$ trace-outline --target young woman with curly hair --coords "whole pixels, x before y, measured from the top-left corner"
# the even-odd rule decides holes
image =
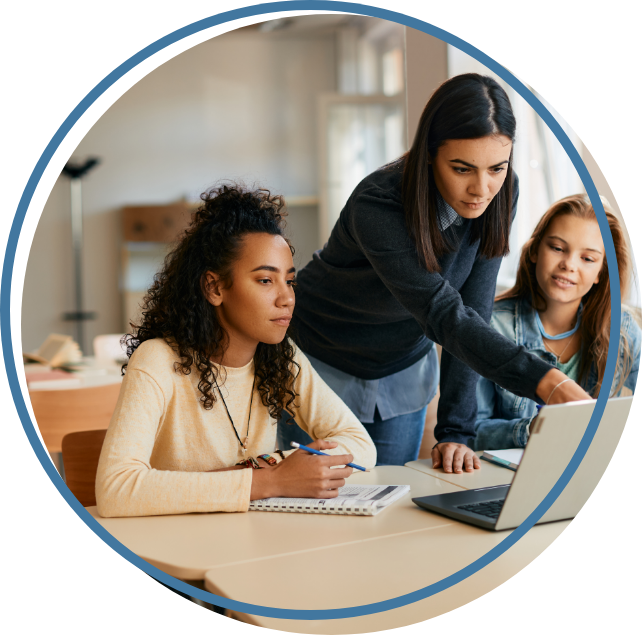
[[[129,359],[119,399],[101,453],[96,482],[97,511],[104,516],[131,516],[214,511],[247,511],[250,500],[276,496],[333,498],[353,469],[334,467],[354,461],[369,468],[375,464],[377,451],[361,423],[324,383],[287,335],[294,305],[295,273],[291,247],[283,234],[283,200],[264,190],[248,191],[236,186],[222,186],[202,194],[203,202],[182,240],[169,255],[145,298],[142,321],[126,339]],[[315,440],[314,446],[334,456],[320,457],[301,451],[275,452],[276,422],[284,414],[296,416],[297,423]]]

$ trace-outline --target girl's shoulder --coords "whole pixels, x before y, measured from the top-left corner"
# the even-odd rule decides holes
[[[505,298],[503,299],[495,300],[493,307],[493,314],[498,313],[498,314],[505,313],[515,313],[518,305],[520,303],[520,299],[516,298]]]
[[[297,345],[294,341],[290,339],[290,342],[294,350],[292,374],[295,376],[295,381],[298,387],[315,385],[320,379],[317,371],[306,355]]]
[[[139,345],[130,358],[127,369],[130,370],[139,370],[147,373],[153,376],[161,374],[174,372],[174,363],[179,359],[176,353],[166,340],[161,338],[147,340]]]
[[[626,336],[629,341],[629,346],[634,349],[639,349],[642,339],[642,329],[641,329],[638,321],[640,318],[639,312],[640,311],[626,305],[621,305],[621,335]]]
[[[299,366],[301,370],[305,369],[312,368],[312,366],[310,362],[307,358],[305,354],[297,345],[291,338],[288,338],[291,345],[294,350],[293,361]],[[297,370],[295,366],[295,374],[297,374]]]
[[[509,339],[514,340],[516,332],[516,322],[518,315],[520,304],[520,300],[515,298],[506,298],[494,302],[491,320],[491,324],[495,330]]]

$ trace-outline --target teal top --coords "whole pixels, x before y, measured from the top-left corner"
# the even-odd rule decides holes
[[[580,361],[581,356],[578,350],[568,361],[564,363],[558,362],[558,367],[560,371],[564,373],[568,377],[574,381],[578,382]]]

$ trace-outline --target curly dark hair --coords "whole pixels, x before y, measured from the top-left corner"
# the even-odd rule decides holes
[[[180,241],[165,259],[163,268],[156,276],[143,301],[141,324],[131,324],[132,332],[124,337],[128,358],[144,341],[162,337],[176,352],[180,359],[175,365],[175,370],[188,376],[194,367],[200,374],[198,387],[202,395],[200,399],[205,409],[210,410],[217,399],[214,391],[219,383],[220,368],[210,360],[221,359],[229,343],[228,335],[218,321],[215,308],[205,297],[205,280],[207,272],[217,273],[226,285],[232,284],[231,269],[240,253],[244,236],[253,232],[283,236],[294,255],[294,250],[284,234],[284,199],[264,189],[249,190],[237,184],[224,184],[210,189],[201,195],[202,203]],[[301,367],[294,361],[294,349],[287,330],[285,339],[279,344],[259,343],[254,356],[257,389],[272,418],[279,419],[284,410],[293,418],[296,396],[293,383]]]

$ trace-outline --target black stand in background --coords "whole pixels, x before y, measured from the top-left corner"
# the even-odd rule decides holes
[[[84,322],[90,320],[94,320],[97,316],[96,312],[83,310],[83,278],[82,259],[83,239],[82,190],[82,177],[100,162],[97,158],[89,158],[82,164],[67,163],[63,169],[63,174],[69,177],[71,190],[71,223],[72,245],[74,262],[75,311],[63,313],[63,320],[76,322],[76,341],[85,355],[89,352],[85,340]]]

